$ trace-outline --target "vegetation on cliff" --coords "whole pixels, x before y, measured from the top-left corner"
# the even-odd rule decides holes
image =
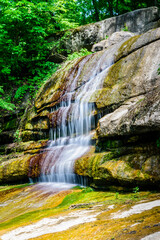
[[[69,29],[80,25],[97,21],[133,10],[138,8],[151,6],[152,5],[159,5],[160,1],[158,0],[151,2],[147,0],[139,1],[140,0],[134,1],[127,0],[123,1],[113,0],[108,1],[92,0],[87,1],[83,0],[74,0],[70,1],[66,0],[53,0],[45,1],[41,0],[37,1],[26,1],[28,0],[17,1],[1,0],[0,3],[0,70],[0,84],[8,94],[2,98],[9,102],[20,103],[26,93],[31,94],[35,93],[35,90],[39,88],[43,81],[49,78],[53,72],[57,69],[57,64],[49,59],[50,51],[54,45],[59,45],[58,41],[54,43],[47,40],[49,36],[63,30]]]

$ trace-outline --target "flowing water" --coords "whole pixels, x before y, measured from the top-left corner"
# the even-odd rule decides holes
[[[55,121],[53,119],[53,126],[50,130],[50,145],[48,149],[47,154],[44,158],[42,162],[41,169],[41,175],[39,179],[42,182],[71,183],[73,184],[78,183],[85,185],[87,184],[81,177],[74,174],[74,164],[75,160],[79,158],[87,152],[89,151],[91,143],[91,133],[92,129],[95,129],[96,122],[95,117],[95,104],[89,101],[91,97],[95,91],[102,88],[103,82],[107,74],[109,67],[113,64],[114,54],[117,48],[112,49],[112,53],[107,51],[103,52],[98,60],[95,60],[94,65],[91,72],[81,80],[81,73],[90,59],[94,58],[94,55],[87,56],[80,61],[79,67],[75,75],[69,81],[69,83],[65,93],[62,98],[61,102],[57,107],[52,109],[51,112],[57,116]]]

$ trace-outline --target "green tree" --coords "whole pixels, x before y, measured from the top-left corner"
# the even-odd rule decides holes
[[[6,89],[11,86],[19,85],[22,91],[34,91],[35,86],[39,85],[41,81],[45,78],[48,73],[52,73],[56,66],[54,63],[47,60],[47,56],[49,55],[52,44],[47,41],[47,37],[57,31],[77,26],[78,25],[72,21],[72,14],[69,14],[69,8],[74,7],[74,0],[69,1],[61,0],[35,1],[34,0],[30,1],[24,0],[20,1],[0,0],[0,80],[0,84]],[[16,96],[18,96],[17,92]]]
[[[11,103],[6,102],[2,97],[3,94],[4,96],[4,91],[2,86],[0,86],[0,110],[2,108],[3,109],[11,111],[15,108],[15,105]]]
[[[77,4],[79,7],[79,13],[78,15],[80,24],[84,24],[101,20],[105,19],[108,17],[116,16],[120,14],[126,13],[126,12],[141,8],[153,6],[160,6],[160,0],[153,0],[155,1],[147,0],[121,0],[77,0]]]

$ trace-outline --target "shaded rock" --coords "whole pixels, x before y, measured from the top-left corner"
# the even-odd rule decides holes
[[[37,131],[31,131],[27,130],[29,131],[22,131],[21,134],[22,141],[26,142],[34,140],[36,141],[42,139],[48,139],[49,134],[48,130],[47,132]]]
[[[56,63],[61,63],[67,60],[67,59],[64,55],[57,53],[51,53],[49,57],[48,56],[48,61],[50,61]]]
[[[0,116],[0,130],[1,128],[0,135],[0,144],[8,144],[14,141],[14,134],[16,131],[21,120],[21,118],[24,112],[24,110],[23,108],[19,108],[19,109],[9,114],[4,114]]]
[[[14,141],[14,131],[4,131],[0,133],[0,144],[4,145],[2,144],[8,144]]]
[[[34,141],[24,142],[14,143],[6,145],[5,144],[5,148],[6,154],[8,154],[14,152],[21,152],[28,153],[29,151],[43,149],[41,148],[47,147],[48,141],[49,140],[41,140],[36,142]]]
[[[108,43],[109,45],[108,40],[107,38],[107,40],[103,40],[93,45],[91,50],[92,52],[96,52],[101,51],[108,47]]]

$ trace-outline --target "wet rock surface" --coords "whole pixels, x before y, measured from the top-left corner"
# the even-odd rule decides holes
[[[150,239],[159,236],[160,227],[159,223],[160,201],[159,193],[144,192],[132,193],[125,193],[121,192],[117,193],[112,191],[109,192],[95,191],[89,188],[77,189],[66,189],[62,187],[61,191],[51,184],[44,184],[6,186],[0,187],[0,237],[2,240],[21,239],[25,240],[30,239],[41,239],[46,240],[51,239],[62,239],[66,240],[73,239],[97,239],[101,240],[106,239],[130,240]]]

